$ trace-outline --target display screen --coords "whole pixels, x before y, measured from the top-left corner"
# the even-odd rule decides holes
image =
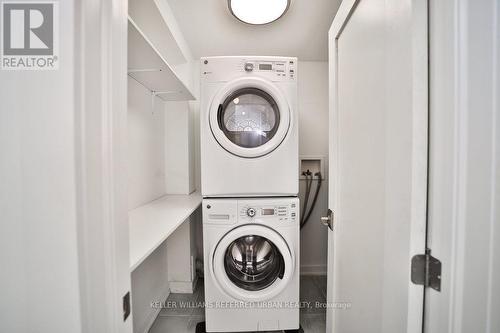
[[[274,209],[272,208],[268,208],[266,209],[262,209],[262,215],[274,215]]]
[[[272,64],[259,64],[259,70],[266,70],[268,71],[272,70]]]

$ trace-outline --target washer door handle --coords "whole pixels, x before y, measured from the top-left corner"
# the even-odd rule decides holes
[[[223,130],[223,122],[222,117],[223,105],[221,104],[220,103],[218,108],[217,115],[217,119],[218,125],[221,130]]]

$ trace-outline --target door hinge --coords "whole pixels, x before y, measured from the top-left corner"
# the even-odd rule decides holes
[[[131,312],[130,297],[130,292],[128,292],[123,296],[122,300],[123,312],[123,321],[126,321],[129,316]]]
[[[426,253],[424,254],[415,255],[412,259],[411,264],[411,280],[414,284],[421,285],[432,288],[437,291],[441,291],[441,262],[437,259],[431,256],[431,250],[426,248]]]
[[[334,212],[330,209],[328,209],[328,212],[326,217],[321,217],[320,219],[322,224],[328,227],[329,227],[329,229],[333,231],[334,217]]]

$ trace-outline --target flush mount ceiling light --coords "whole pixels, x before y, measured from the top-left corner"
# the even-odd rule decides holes
[[[290,0],[228,0],[229,11],[239,20],[245,23],[256,25],[268,24],[277,20],[285,14],[290,5]]]

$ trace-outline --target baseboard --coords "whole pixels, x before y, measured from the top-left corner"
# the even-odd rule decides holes
[[[196,279],[193,281],[171,281],[169,282],[170,292],[173,293],[193,293],[195,289],[197,282],[198,278],[194,278]]]
[[[153,325],[159,314],[161,310],[161,306],[157,308],[151,307],[151,312],[146,323],[145,328],[142,333],[148,333]],[[161,300],[165,302],[166,302],[167,299],[170,293],[170,291],[168,287],[159,298]]]
[[[327,273],[327,266],[325,265],[304,265],[300,267],[300,275],[326,275]]]

